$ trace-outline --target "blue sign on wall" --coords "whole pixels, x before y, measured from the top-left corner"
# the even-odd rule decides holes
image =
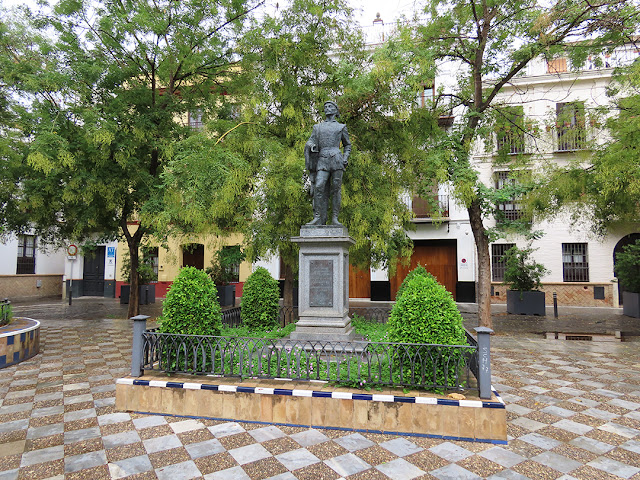
[[[115,257],[116,251],[116,247],[107,247],[107,257]]]

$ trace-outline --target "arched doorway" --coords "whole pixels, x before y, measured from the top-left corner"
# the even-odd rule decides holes
[[[614,248],[613,254],[614,272],[615,276],[615,271],[616,257],[617,253],[622,251],[623,247],[634,243],[640,239],[640,233],[633,233],[624,237],[618,242]],[[623,305],[623,298],[622,294],[624,287],[622,284],[618,284],[619,301],[619,305]]]
[[[204,244],[193,243],[191,244],[183,245],[183,259],[182,266],[185,267],[190,266],[199,269],[204,270]]]

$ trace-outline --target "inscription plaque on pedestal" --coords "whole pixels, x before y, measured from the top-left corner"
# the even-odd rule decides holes
[[[314,307],[333,307],[333,260],[311,260],[309,263],[309,306]]]

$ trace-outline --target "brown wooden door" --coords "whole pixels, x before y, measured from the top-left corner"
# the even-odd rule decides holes
[[[456,298],[457,268],[457,252],[455,240],[435,240],[431,241],[416,241],[409,266],[398,265],[395,276],[390,278],[391,298],[395,299],[397,291],[407,274],[419,264],[425,267],[431,274],[435,276],[439,283],[443,284],[448,291]]]
[[[361,270],[349,264],[349,298],[371,298],[371,282],[370,269]]]
[[[200,244],[191,244],[183,246],[183,267],[191,266],[202,270],[204,269],[204,245]]]

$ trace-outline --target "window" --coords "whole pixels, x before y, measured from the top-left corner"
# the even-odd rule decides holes
[[[563,279],[564,282],[589,282],[588,252],[586,243],[562,243]]]
[[[158,276],[159,254],[159,247],[145,247],[143,250],[143,262],[151,267],[153,271],[153,275],[157,282]]]
[[[429,105],[433,101],[435,94],[435,86],[433,82],[429,82],[422,85],[422,89],[420,93],[420,106],[425,107]]]
[[[492,276],[492,280],[497,282],[504,280],[505,266],[506,268],[505,262],[504,255],[510,248],[515,246],[515,244],[511,243],[509,244],[493,244],[491,247],[491,260]]]
[[[200,129],[203,127],[202,116],[202,111],[197,111],[193,112],[190,112],[188,116],[189,127],[193,128],[194,129]]]
[[[512,221],[519,220],[522,216],[519,204],[515,195],[508,200],[503,202],[497,203],[495,217],[497,222]],[[511,172],[507,171],[498,171],[496,174],[496,189],[500,190],[510,185],[516,184],[516,179],[510,176]]]
[[[35,261],[36,239],[34,235],[18,235],[18,244],[17,263],[16,274],[35,274]]]
[[[586,142],[585,113],[584,104],[581,102],[571,102],[569,103],[560,103],[556,104],[557,123],[557,151],[571,151],[583,149]]]
[[[496,135],[497,149],[499,154],[520,154],[525,152],[525,146],[524,111],[522,106],[503,107],[498,111],[498,115],[496,121]]]
[[[567,58],[563,57],[558,58],[547,61],[547,73],[551,74],[562,73],[567,72]]]

